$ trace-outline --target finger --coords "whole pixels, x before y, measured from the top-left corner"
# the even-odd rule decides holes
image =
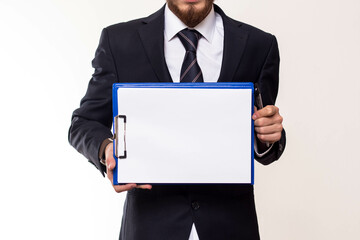
[[[145,189],[150,189],[148,190],[152,189],[152,185],[146,184],[144,185],[140,185],[136,186],[136,188]]]
[[[114,190],[118,193],[125,191],[127,191],[132,189],[136,187],[136,184],[126,184],[124,185],[113,185]]]
[[[266,143],[264,142],[273,143],[279,141],[281,137],[281,132],[275,132],[277,133],[267,134],[257,134],[257,137],[260,141]]]
[[[254,121],[254,126],[256,127],[260,127],[269,126],[274,124],[278,124],[283,122],[283,117],[278,114],[275,115],[271,117],[265,117],[259,118]]]
[[[255,132],[261,134],[270,134],[278,132],[281,132],[283,128],[282,124],[281,123],[277,123],[272,125],[260,127],[255,127]]]
[[[253,120],[264,117],[269,117],[274,115],[279,112],[279,110],[276,106],[272,105],[267,105],[267,106],[262,109],[261,109],[257,111],[253,114]]]

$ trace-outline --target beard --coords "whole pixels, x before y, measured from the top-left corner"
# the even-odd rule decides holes
[[[205,1],[205,5],[202,9],[198,9],[194,4],[190,4],[188,5],[186,10],[180,9],[179,6],[174,3],[174,1],[169,0],[167,1],[169,9],[183,22],[183,23],[192,28],[199,24],[203,19],[205,19],[211,10],[214,0],[207,0]]]

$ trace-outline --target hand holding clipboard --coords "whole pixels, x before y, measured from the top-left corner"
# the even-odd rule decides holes
[[[279,114],[279,110],[276,106],[272,105],[268,105],[264,107],[263,104],[260,88],[258,83],[254,83],[254,88],[255,104],[258,110],[253,114],[253,118],[255,127],[255,131],[259,139],[260,140],[265,143],[267,148],[269,148],[271,143],[279,141],[281,137],[281,133],[283,128],[282,123],[283,119],[281,115]]]

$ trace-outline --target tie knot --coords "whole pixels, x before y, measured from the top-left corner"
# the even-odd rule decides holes
[[[201,37],[201,34],[195,30],[191,30],[187,28],[185,28],[177,34],[178,37],[182,43],[187,52],[188,51],[196,52],[198,41]]]

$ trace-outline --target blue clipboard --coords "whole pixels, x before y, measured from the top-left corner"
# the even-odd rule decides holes
[[[115,83],[113,87],[113,108],[114,156],[116,163],[113,176],[113,184],[124,184],[128,183],[149,184],[254,184],[254,124],[251,118],[254,107],[254,88],[253,83]]]

